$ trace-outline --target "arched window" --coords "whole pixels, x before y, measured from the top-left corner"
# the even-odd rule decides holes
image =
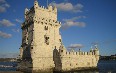
[[[48,36],[44,36],[45,38],[45,42],[48,46],[49,44],[49,37]]]

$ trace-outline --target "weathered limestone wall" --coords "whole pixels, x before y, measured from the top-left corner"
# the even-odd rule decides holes
[[[34,26],[34,45],[35,45],[31,53],[32,53],[33,65],[34,68],[40,69],[53,68],[54,67],[53,56],[53,49],[56,47],[54,46],[59,47],[60,43],[58,44],[54,44],[55,40],[54,42],[54,39],[60,39],[57,37],[58,38],[54,37],[57,36],[53,33],[55,33],[54,28],[55,30],[54,26],[50,26],[49,24],[42,23],[40,21],[39,23],[35,23]],[[48,30],[45,30],[45,26],[49,26],[48,27]],[[48,41],[47,39],[46,41],[46,37],[49,37]],[[53,29],[54,30],[50,30],[49,28]],[[60,38],[60,35],[59,36]]]
[[[81,52],[76,52],[73,50],[69,52],[66,50],[64,46],[61,46],[59,50],[59,52],[57,52],[58,50],[54,53],[55,58],[54,62],[55,60],[55,70],[58,71],[64,71],[77,70],[83,68],[96,68],[97,66],[97,65],[99,58],[99,52],[98,48],[95,48],[95,50],[88,52],[83,52],[79,51]]]
[[[93,52],[89,52],[87,55],[87,52],[67,52],[63,54],[62,55],[62,59],[61,57],[62,65],[62,70],[69,70],[83,67],[97,67],[97,64],[96,66],[97,62],[94,54],[91,53]]]
[[[77,68],[84,67],[96,67],[99,59],[99,53],[98,49],[92,52],[73,52],[75,51],[68,52],[65,48],[62,43],[62,39],[60,33],[59,34],[59,29],[61,26],[61,22],[57,21],[57,8],[50,6],[47,8],[42,7],[44,6],[39,6],[37,0],[36,2],[35,0],[34,5],[30,10],[26,8],[25,11],[25,21],[22,25],[22,44],[20,50],[20,58],[21,56],[23,60],[22,61],[20,64],[21,67],[23,68],[23,67],[27,68],[29,67],[34,69],[32,70],[41,70],[43,71],[53,69],[55,66],[55,69],[59,71],[61,70],[65,71]]]
[[[48,8],[46,8],[43,6],[39,6],[37,1],[36,0],[34,4],[35,12],[36,13],[38,13],[35,15],[43,18],[46,18],[54,20],[57,20],[57,8],[55,7],[53,8],[52,6],[48,6]]]
[[[31,49],[31,55],[33,62],[32,60],[33,65],[33,69],[36,70],[46,70],[54,67],[53,55],[53,51],[55,48],[59,48],[61,44],[61,41],[60,42],[59,39],[61,40],[61,36],[59,33],[59,29],[61,25],[61,23],[57,21],[57,13],[56,15],[53,11],[55,10],[52,11],[52,7],[51,6],[47,8],[49,9],[44,9],[40,7],[39,7],[37,3],[36,2],[34,7],[35,9],[35,14],[33,19],[34,23],[33,32],[33,49]]]

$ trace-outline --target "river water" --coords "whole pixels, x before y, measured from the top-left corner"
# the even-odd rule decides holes
[[[113,61],[99,61],[98,66],[98,70],[86,70],[82,71],[70,72],[68,73],[116,73],[116,60],[111,60]],[[16,71],[16,67],[17,63],[15,62],[0,62],[0,72],[3,71],[4,71],[4,73],[6,72],[7,73],[6,71],[14,71],[16,73],[20,73]],[[6,68],[2,66],[7,66],[7,68]],[[52,73],[53,73],[53,72],[52,71]]]

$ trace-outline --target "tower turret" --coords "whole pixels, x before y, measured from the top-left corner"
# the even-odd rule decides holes
[[[38,6],[38,1],[36,0],[34,2],[34,6],[35,10],[38,9],[39,5]]]
[[[93,52],[93,49],[91,45],[90,52]]]
[[[95,46],[95,50],[94,51],[95,55],[99,55],[99,50],[96,44]]]
[[[53,9],[55,13],[57,13],[57,9],[55,5]]]
[[[51,6],[48,6],[49,11],[52,11],[53,9],[54,8],[50,5]]]
[[[99,50],[96,44],[95,47],[94,52],[96,59],[97,62],[99,59]]]
[[[25,18],[26,20],[26,16],[29,11],[29,9],[25,8]]]

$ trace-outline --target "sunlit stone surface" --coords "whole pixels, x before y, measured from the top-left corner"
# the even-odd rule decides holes
[[[22,43],[20,49],[20,56],[18,68],[20,70],[33,71],[37,71],[41,72],[48,71],[48,72],[53,70],[58,71],[67,71],[76,70],[85,69],[96,68],[99,58],[99,51],[97,47],[96,46],[94,50],[90,50],[90,52],[81,52],[83,51],[76,52],[73,50],[69,52],[66,49],[62,42],[62,40],[61,36],[59,32],[59,28],[61,27],[61,21],[60,23],[57,19],[57,8],[52,6],[48,6],[48,8],[43,7],[45,6],[40,6],[37,1],[34,2],[34,6],[30,9],[25,8],[25,20],[21,27],[22,29]]]

